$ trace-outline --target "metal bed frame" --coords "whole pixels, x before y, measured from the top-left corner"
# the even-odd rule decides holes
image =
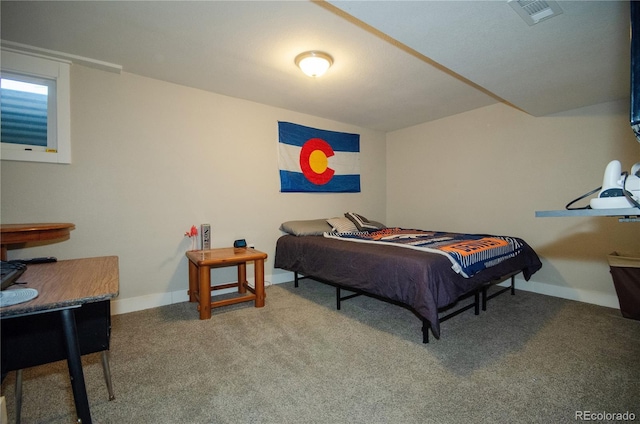
[[[458,301],[464,299],[473,295],[474,299],[472,303],[464,305],[459,308],[440,317],[438,321],[443,322],[460,314],[474,307],[474,314],[479,316],[480,308],[485,312],[488,300],[508,291],[515,296],[515,276],[522,271],[516,271],[484,284],[473,291],[462,296]],[[300,276],[298,272],[294,270],[294,288],[299,287],[299,281],[305,279],[310,279],[336,287],[336,309],[341,311],[341,302],[361,295],[365,295],[374,298],[410,309],[403,303],[355,289],[340,285],[330,281],[309,275]],[[423,343],[429,343],[429,333],[430,323],[427,319],[420,317],[423,324],[422,329]],[[489,296],[487,292],[489,287],[507,280],[511,280],[510,285],[501,289]],[[353,293],[342,297],[342,288]],[[451,308],[449,307],[444,307],[441,312]]]

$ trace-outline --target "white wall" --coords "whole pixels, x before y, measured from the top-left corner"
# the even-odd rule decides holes
[[[535,218],[535,211],[563,209],[568,202],[601,185],[604,170],[609,160],[620,159],[626,171],[640,159],[640,146],[629,129],[628,101],[601,104],[538,119],[501,103],[436,121],[393,132],[387,135],[387,224],[414,228],[511,235],[521,237],[534,247],[542,259],[543,267],[529,282],[517,281],[517,286],[534,291],[614,307],[618,305],[606,256],[613,251],[640,252],[640,223],[619,223],[616,218]]]
[[[77,226],[67,241],[9,251],[9,259],[50,255],[63,259],[117,254],[120,261],[120,295],[114,309],[121,312],[185,300],[188,283],[185,252],[191,245],[183,235],[192,224],[211,223],[213,247],[231,246],[235,239],[244,238],[269,255],[265,267],[266,279],[272,282],[290,281],[290,273],[273,269],[273,259],[280,223],[287,220],[338,216],[349,210],[357,211],[373,219],[384,220],[386,199],[385,137],[383,133],[125,73],[118,75],[74,65],[71,73],[72,165],[64,165],[5,161],[1,162],[1,223],[50,222],[72,222]],[[279,120],[325,129],[360,134],[362,192],[346,194],[312,194],[280,193],[277,154],[277,124]],[[212,272],[213,282],[235,281],[235,269],[227,268]]]
[[[245,238],[267,253],[266,279],[275,283],[290,280],[290,274],[272,268],[279,224],[284,220],[335,216],[351,209],[390,225],[464,232],[507,234],[522,237],[539,252],[544,266],[529,282],[516,282],[522,288],[614,307],[618,305],[605,255],[613,251],[640,251],[640,223],[620,223],[614,218],[535,218],[535,210],[562,209],[567,202],[600,185],[605,165],[612,159],[621,159],[625,170],[640,159],[640,147],[629,130],[627,102],[611,102],[538,119],[502,104],[498,104],[387,134],[125,73],[118,75],[74,65],[72,69],[72,165],[1,161],[1,223],[36,222],[75,222],[70,240],[8,251],[11,258],[52,255],[62,259],[116,254],[120,259],[120,296],[113,306],[116,313],[186,300],[188,239],[182,237],[192,224],[211,223],[214,247],[229,246],[236,238]],[[361,134],[362,194],[308,194],[280,193],[277,160],[277,120]],[[227,282],[236,279],[232,268],[213,271],[213,282]]]

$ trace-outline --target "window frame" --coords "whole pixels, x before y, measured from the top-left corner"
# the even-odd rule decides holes
[[[70,62],[41,55],[28,54],[3,48],[1,52],[1,69],[3,73],[7,72],[9,77],[24,76],[26,82],[31,78],[43,80],[53,80],[55,87],[55,93],[48,93],[51,99],[48,104],[48,110],[49,116],[52,120],[48,126],[47,143],[47,148],[31,148],[27,145],[7,143],[0,143],[0,156],[2,160],[24,161],[71,164],[70,109]]]

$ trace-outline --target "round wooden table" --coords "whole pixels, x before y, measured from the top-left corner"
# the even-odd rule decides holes
[[[75,225],[71,223],[29,223],[25,224],[0,224],[0,242],[1,246],[0,259],[6,262],[7,258],[7,246],[9,245],[52,240],[60,241],[65,240],[70,238],[70,231],[74,229]]]

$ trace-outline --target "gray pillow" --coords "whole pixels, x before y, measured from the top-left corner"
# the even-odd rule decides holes
[[[359,231],[376,231],[385,228],[384,225],[374,221],[369,220],[363,216],[352,212],[348,212],[344,214],[346,218],[353,222]]]
[[[326,219],[316,219],[312,220],[302,220],[288,221],[281,224],[280,230],[292,235],[298,236],[313,235],[323,235],[323,233],[332,231],[332,227],[327,223]]]

